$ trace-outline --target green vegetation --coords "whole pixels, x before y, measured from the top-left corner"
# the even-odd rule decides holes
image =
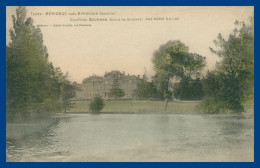
[[[105,106],[104,101],[101,97],[95,97],[93,101],[89,104],[89,108],[91,112],[100,112],[104,107]]]
[[[141,84],[140,84],[136,90],[135,89],[135,94],[138,98],[142,99],[157,98],[158,96],[158,92],[156,87],[153,82],[145,82]]]
[[[199,78],[194,79],[183,77],[178,83],[174,84],[173,88],[174,97],[181,100],[200,100],[202,99],[204,95],[203,86],[203,81]]]
[[[236,25],[241,27],[239,29],[235,29],[232,34],[230,34],[228,40],[224,39],[222,35],[219,33],[217,40],[214,41],[217,47],[217,50],[210,48],[212,52],[222,58],[220,62],[217,63],[217,68],[212,71],[207,73],[206,79],[204,81],[204,87],[205,97],[200,107],[203,110],[208,113],[233,112],[242,112],[248,109],[244,108],[249,105],[251,109],[253,106],[254,84],[254,31],[253,20],[251,20],[251,25],[246,25],[243,21],[242,23],[236,22]]]
[[[117,78],[115,78],[113,82],[112,88],[111,88],[109,93],[110,97],[115,98],[113,99],[118,99],[124,96],[125,95],[124,91],[120,88],[120,84]]]
[[[189,53],[189,47],[179,41],[170,41],[163,45],[154,53],[153,62],[156,73],[153,79],[156,84],[158,91],[158,97],[165,98],[165,112],[167,109],[167,104],[173,93],[176,98],[183,100],[203,100],[199,107],[203,111],[207,113],[211,113],[236,112],[240,113],[248,110],[252,111],[254,98],[254,31],[253,18],[251,18],[251,24],[247,25],[243,22],[236,21],[236,26],[239,26],[229,36],[227,40],[220,34],[215,42],[217,49],[210,48],[211,52],[219,56],[222,59],[217,64],[215,69],[207,73],[206,77],[201,79],[201,75],[200,71],[205,67],[205,59],[206,58],[194,53]]]
[[[251,18],[251,22],[248,26],[243,22],[235,22],[237,27],[226,40],[220,33],[215,41],[216,49],[210,48],[211,52],[215,54],[221,58],[214,70],[208,72],[206,76],[202,78],[201,71],[205,66],[206,62],[205,58],[198,54],[189,52],[189,48],[180,41],[169,41],[161,46],[154,52],[152,61],[154,65],[155,73],[152,82],[147,82],[147,77],[145,74],[142,82],[135,91],[136,96],[141,99],[156,99],[165,100],[164,109],[163,111],[163,101],[108,101],[106,108],[101,97],[97,97],[92,103],[88,102],[76,103],[74,109],[70,110],[71,105],[69,99],[75,96],[75,85],[68,80],[68,74],[63,74],[60,68],[54,66],[48,60],[48,56],[47,48],[43,43],[43,37],[40,29],[34,26],[32,18],[26,18],[26,11],[25,7],[18,7],[16,10],[16,16],[13,15],[13,27],[10,31],[11,42],[6,47],[6,105],[7,119],[24,116],[27,117],[32,114],[41,113],[46,114],[59,112],[74,111],[78,112],[82,111],[86,112],[89,110],[93,112],[101,111],[103,107],[105,112],[186,112],[186,108],[192,112],[196,111],[195,107],[198,103],[186,103],[168,102],[174,97],[183,100],[203,100],[199,107],[203,111],[207,113],[238,112],[238,113],[253,109],[254,95],[254,31],[253,18]],[[109,93],[110,97],[116,100],[122,98],[125,94],[121,88],[118,79],[115,79]]]
[[[199,71],[203,69],[205,65],[205,57],[200,56],[199,54],[193,53],[189,53],[189,49],[186,45],[179,41],[169,41],[165,44],[160,46],[158,50],[154,52],[153,62],[156,73],[154,77],[155,81],[159,87],[159,90],[162,96],[165,100],[165,112],[167,109],[167,104],[168,100],[172,97],[172,93],[171,80],[175,79],[176,80],[186,78],[191,80],[193,75],[194,75],[198,76],[199,72]]]
[[[16,16],[13,15],[13,27],[10,31],[11,42],[6,47],[6,107],[7,119],[24,116],[26,118],[32,114],[40,113],[52,113],[60,111],[65,111],[69,106],[69,98],[74,97],[74,88],[67,78],[68,74],[64,75],[59,68],[54,68],[51,62],[48,61],[48,55],[47,48],[43,43],[43,37],[40,29],[34,26],[32,18],[26,18],[26,7],[18,7],[16,10]]]
[[[126,100],[116,100],[114,101],[106,101],[105,103],[106,105],[102,111],[104,113],[129,113],[127,112],[136,113],[145,112],[149,113],[152,112],[157,113],[164,112],[164,101],[148,101],[142,100],[144,101]],[[168,107],[166,112],[175,113],[200,113],[200,112],[196,107],[201,102],[197,101],[188,101],[186,102],[170,102],[168,103]],[[78,102],[74,103],[73,108],[72,108],[67,112],[73,112],[77,113],[78,112],[83,113],[87,113],[91,112],[89,108],[91,101],[86,101],[82,102]]]

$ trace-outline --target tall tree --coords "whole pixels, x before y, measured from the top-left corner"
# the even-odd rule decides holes
[[[13,21],[13,27],[10,31],[11,42],[7,48],[7,107],[13,107],[17,106],[21,111],[30,111],[33,107],[35,105],[42,103],[44,98],[46,95],[45,80],[48,76],[47,56],[48,56],[46,48],[43,44],[42,36],[40,30],[33,26],[33,22],[31,18],[26,18],[26,11],[25,7],[18,7],[16,10],[16,16],[12,15]]]
[[[167,105],[168,101],[171,96],[171,94],[169,90],[169,87],[171,83],[170,81],[174,78],[179,79],[186,77],[190,78],[205,66],[205,57],[203,57],[198,54],[193,53],[189,53],[189,49],[186,45],[179,41],[169,41],[165,44],[160,46],[158,50],[154,52],[153,61],[154,67],[156,72],[155,79],[156,83],[159,83],[159,86],[162,93],[166,101],[165,106],[165,110],[167,109]]]
[[[254,85],[254,33],[253,20],[251,20],[251,24],[247,25],[243,22],[235,22],[236,26],[241,26],[235,29],[229,36],[227,40],[220,34],[214,42],[216,45],[217,49],[210,48],[210,50],[221,58],[221,61],[217,63],[217,67],[214,71],[208,72],[207,77],[204,83],[204,88],[206,96],[207,96],[202,104],[203,109],[207,112],[234,111],[232,112],[244,112],[245,102],[249,102],[253,103]]]
[[[112,88],[111,88],[109,93],[111,97],[115,98],[113,99],[118,99],[124,96],[125,95],[124,91],[120,88],[120,84],[118,78],[115,78],[113,81],[113,83]]]
[[[16,15],[12,15],[13,23],[13,27],[10,31],[11,42],[6,47],[6,93],[7,115],[11,114],[20,113],[28,114],[32,112],[53,112],[61,110],[59,99],[61,92],[60,83],[57,79],[57,74],[52,64],[48,60],[48,56],[47,47],[43,43],[43,37],[41,33],[41,30],[33,25],[33,20],[26,17],[26,7],[18,7],[16,10]]]

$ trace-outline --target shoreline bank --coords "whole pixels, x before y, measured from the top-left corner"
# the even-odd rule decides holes
[[[105,106],[101,113],[201,113],[197,107],[197,105],[201,102],[199,101],[170,101],[168,104],[167,110],[165,112],[165,101],[160,101],[140,100],[116,100],[112,101],[105,101]],[[71,109],[66,112],[68,113],[92,113],[89,109],[89,105],[92,101],[83,101],[81,102],[77,102],[72,104],[72,108]]]

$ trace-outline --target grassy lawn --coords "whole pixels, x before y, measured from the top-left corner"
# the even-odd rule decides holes
[[[101,111],[104,113],[108,112],[109,113],[114,113],[112,112],[118,113],[131,112],[135,113],[142,112],[164,112],[165,105],[165,101],[145,101],[125,100],[118,100],[116,101],[105,101],[105,106],[103,110]],[[168,107],[166,112],[179,113],[197,113],[199,112],[197,108],[195,107],[200,103],[195,101],[189,101],[191,102],[185,101],[187,102],[170,102],[168,103]],[[89,105],[91,101],[86,101],[82,102],[77,102],[73,104],[71,109],[67,112],[81,112],[79,113],[86,112],[90,112],[89,107]]]

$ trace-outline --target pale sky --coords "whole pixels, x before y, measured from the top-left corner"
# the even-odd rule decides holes
[[[69,80],[80,82],[85,78],[93,74],[101,75],[112,70],[116,70],[125,71],[125,74],[142,75],[145,67],[149,76],[154,74],[152,60],[153,52],[158,49],[160,45],[164,44],[170,40],[180,40],[190,48],[190,52],[195,52],[206,57],[207,65],[206,69],[213,69],[218,58],[209,51],[209,46],[214,47],[213,41],[217,36],[219,32],[225,36],[230,34],[234,28],[234,24],[235,20],[246,21],[254,12],[254,7],[167,7],[85,7],[35,7],[29,6],[27,16],[32,17],[35,25],[46,25],[40,27],[44,38],[44,44],[48,47],[49,59],[56,67],[60,67],[64,73],[69,72]],[[15,14],[15,7],[7,7],[6,35],[7,45],[10,40],[9,35],[9,30],[12,26],[12,22],[11,15]],[[67,12],[67,15],[49,16],[45,12]],[[89,21],[89,18],[106,18],[108,21]],[[72,24],[72,26],[63,26],[55,27],[54,25]],[[90,26],[74,26],[77,24],[92,25]],[[164,18],[164,20],[155,20],[156,17]],[[85,15],[77,15],[79,12],[85,12]],[[120,21],[110,21],[110,19],[120,19]],[[175,18],[175,20],[166,20],[166,18]],[[134,17],[138,21],[131,21]],[[152,21],[145,20],[150,17]],[[126,18],[126,22],[121,20]],[[34,15],[40,13],[43,15]]]

